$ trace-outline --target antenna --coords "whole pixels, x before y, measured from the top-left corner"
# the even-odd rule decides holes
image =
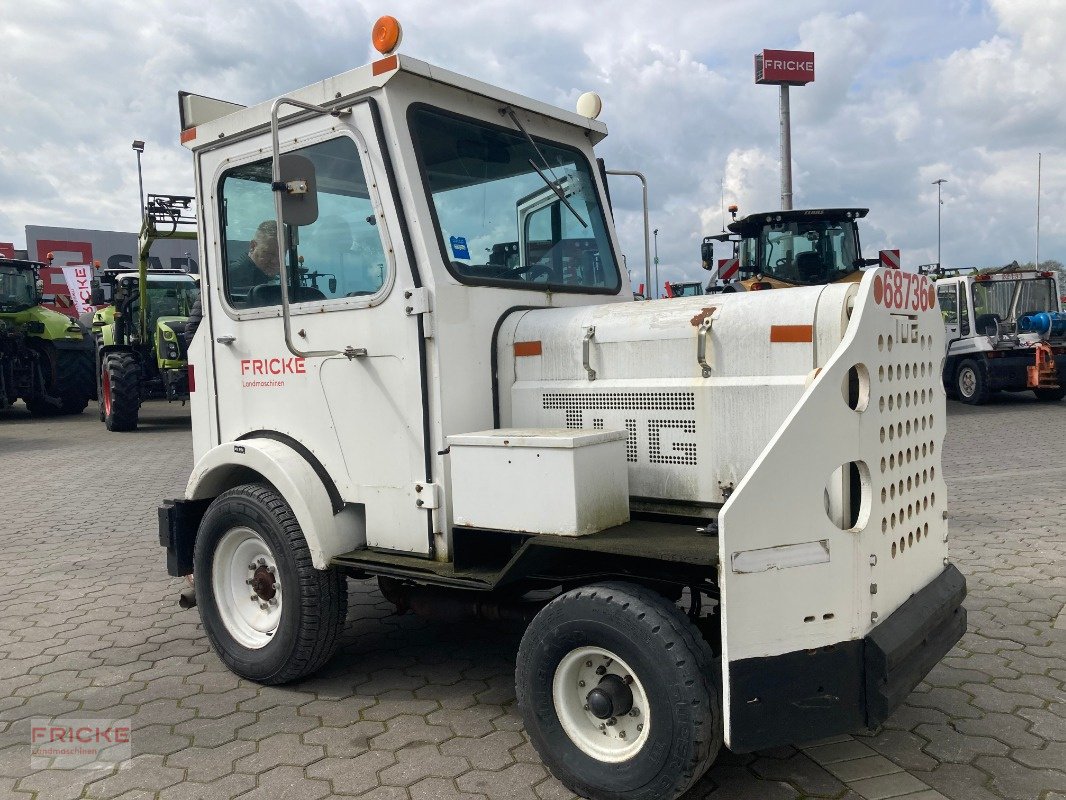
[[[1038,172],[1037,193],[1036,216],[1036,256],[1035,267],[1038,271],[1040,267],[1039,253],[1040,251],[1040,211],[1041,189],[1042,153],[1038,152]]]
[[[722,233],[726,232],[725,212],[724,193],[724,175],[723,175],[720,182],[721,190],[721,201],[722,223]]]

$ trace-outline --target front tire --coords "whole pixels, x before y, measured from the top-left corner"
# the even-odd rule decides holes
[[[60,400],[58,407],[40,397],[26,398],[27,407],[34,416],[51,416],[81,414],[87,406],[92,392],[91,385],[93,381],[91,360],[86,353],[78,351],[59,351],[54,354],[56,358],[55,379],[47,391]]]
[[[557,597],[535,617],[522,639],[517,658],[516,689],[526,730],[546,766],[569,789],[580,796],[602,800],[673,800],[693,785],[713,763],[722,745],[722,717],[712,651],[683,613],[672,603],[649,589],[624,582],[589,585]]]
[[[955,378],[955,390],[960,401],[973,405],[980,405],[986,403],[991,393],[989,388],[987,375],[981,364],[974,360],[968,358],[959,365]]]
[[[347,589],[344,577],[335,569],[319,570],[314,567],[304,535],[289,505],[274,488],[264,484],[246,484],[227,491],[213,501],[201,522],[194,549],[195,593],[204,629],[215,652],[229,669],[244,678],[268,685],[284,684],[309,675],[321,667],[334,654],[346,615]]]
[[[121,351],[108,353],[103,356],[100,397],[101,417],[109,431],[120,432],[135,430],[137,426],[140,401],[140,368],[133,354]]]

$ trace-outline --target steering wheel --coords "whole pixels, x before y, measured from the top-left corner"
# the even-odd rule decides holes
[[[787,257],[783,257],[776,260],[775,266],[782,267],[787,265],[791,262]]]
[[[540,276],[550,277],[552,273],[552,269],[546,265],[542,264],[532,264],[528,265],[523,265],[509,269],[509,276],[514,277],[518,277],[525,273],[529,273],[528,277],[531,282]]]

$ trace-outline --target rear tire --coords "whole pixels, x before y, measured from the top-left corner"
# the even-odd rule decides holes
[[[967,359],[962,362],[956,371],[954,385],[959,400],[965,403],[973,405],[980,405],[986,403],[990,395],[987,376],[981,364],[973,359]]]
[[[1066,386],[1052,389],[1035,389],[1033,390],[1037,400],[1041,402],[1054,402],[1062,400],[1066,395]]]
[[[55,380],[52,386],[48,387],[48,392],[60,400],[60,405],[57,406],[39,397],[25,399],[27,407],[34,416],[51,416],[81,414],[87,406],[92,393],[93,376],[92,371],[92,363],[87,353],[80,351],[56,351],[56,361]]]
[[[347,588],[344,576],[334,569],[315,569],[304,535],[289,505],[274,488],[264,484],[247,484],[228,490],[213,501],[201,522],[194,549],[195,594],[204,629],[215,652],[230,670],[242,677],[268,685],[284,684],[301,678],[319,669],[335,652],[347,611]]]
[[[140,400],[140,369],[135,357],[129,352],[113,352],[104,355],[101,373],[101,384],[100,399],[102,419],[109,431],[118,432],[135,430],[137,426]]]
[[[722,712],[713,654],[694,626],[676,606],[650,589],[626,583],[608,583],[586,586],[559,596],[538,614],[525,632],[518,653],[516,673],[517,695],[527,733],[547,767],[572,793],[599,800],[672,800],[690,788],[714,762],[722,745]]]

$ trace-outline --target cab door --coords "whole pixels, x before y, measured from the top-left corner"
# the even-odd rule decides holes
[[[417,502],[415,485],[426,480],[419,328],[416,318],[405,313],[404,288],[412,285],[410,266],[402,255],[396,211],[389,195],[378,191],[387,178],[374,132],[371,108],[364,101],[342,122],[328,116],[313,118],[281,129],[281,152],[299,154],[314,165],[318,212],[310,225],[277,227],[272,189],[269,134],[241,143],[242,158],[224,150],[202,155],[203,195],[214,198],[216,235],[209,270],[218,436],[223,443],[254,435],[282,439],[322,465],[346,504],[357,504],[365,514],[367,545],[414,554],[430,554],[431,527],[425,505]],[[284,341],[281,301],[279,238],[288,275],[292,343],[304,356],[291,352]]]

